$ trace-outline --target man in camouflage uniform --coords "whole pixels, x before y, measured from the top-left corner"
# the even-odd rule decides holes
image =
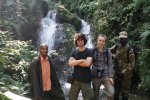
[[[115,91],[114,100],[119,100],[119,95],[123,96],[122,97],[122,100],[128,100],[129,93],[130,91],[131,81],[132,73],[135,61],[134,53],[133,49],[128,45],[130,44],[127,44],[128,39],[127,38],[127,32],[123,31],[119,33],[119,43],[116,49],[116,45],[110,48],[110,49],[112,53],[114,58],[115,57],[117,60],[117,65],[118,65],[115,69],[115,76],[114,74],[115,85],[114,83]]]

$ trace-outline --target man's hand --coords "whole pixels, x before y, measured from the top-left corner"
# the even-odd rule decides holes
[[[113,78],[109,78],[109,82],[112,84],[114,84]]]
[[[126,73],[126,69],[125,69],[121,71],[121,75],[122,73],[123,75]]]
[[[71,57],[70,56],[69,63],[68,62],[69,66],[73,66],[71,67],[76,66],[84,62],[85,60],[84,59],[76,60],[75,58]]]
[[[34,99],[37,100],[42,100],[42,97],[38,96]]]
[[[114,54],[112,54],[112,58],[115,59],[116,57],[116,55]]]

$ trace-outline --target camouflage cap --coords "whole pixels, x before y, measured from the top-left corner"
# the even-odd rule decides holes
[[[125,31],[123,31],[119,33],[119,38],[127,38],[127,32]]]

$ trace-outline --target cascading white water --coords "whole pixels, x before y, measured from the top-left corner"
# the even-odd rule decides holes
[[[41,29],[39,35],[40,40],[40,44],[47,44],[48,45],[48,49],[49,51],[53,49],[54,43],[55,33],[57,24],[56,21],[56,11],[50,11],[46,14],[48,15],[42,19],[41,22]]]
[[[86,22],[83,20],[81,20],[82,24],[82,28],[81,28],[80,32],[86,35],[87,39],[88,40],[86,45],[84,45],[88,48],[93,48],[92,39],[91,33],[90,30],[90,25]]]
[[[43,43],[48,45],[49,47],[49,51],[53,49],[55,40],[55,34],[57,30],[56,16],[56,12],[54,11],[49,11],[46,17],[44,17],[41,21],[41,29],[39,35],[40,44]],[[82,25],[81,32],[82,33],[86,35],[88,41],[87,42],[86,47],[90,48],[94,48],[93,47],[90,31],[90,25],[86,22],[84,20],[80,20],[82,21]],[[65,93],[66,94],[67,94],[66,91],[67,93],[71,85],[70,84],[63,81],[60,83],[63,84],[63,89]]]

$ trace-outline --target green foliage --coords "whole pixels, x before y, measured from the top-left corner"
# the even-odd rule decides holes
[[[123,30],[127,31],[129,36],[129,43],[137,47],[141,50],[138,58],[139,62],[136,67],[136,68],[140,74],[141,83],[139,84],[139,88],[146,91],[150,91],[149,80],[150,82],[150,62],[149,58],[150,54],[149,52],[150,40],[150,0],[61,0],[60,4],[63,5],[73,13],[92,24],[92,28],[95,40],[99,33],[103,33],[107,35],[108,39],[108,46],[115,44],[117,39],[118,33]],[[16,80],[20,82],[25,82],[27,77],[27,67],[29,63],[36,54],[37,56],[37,52],[33,51],[33,47],[30,45],[30,41],[26,42],[12,39],[9,32],[0,32],[0,69],[1,75],[0,82],[4,83],[10,90],[12,82],[13,83],[17,84]],[[6,16],[1,16],[0,21],[0,27],[4,30],[12,30],[12,25],[16,29],[16,33],[21,33],[25,36],[29,36],[37,30],[38,26],[39,20],[42,16],[41,11],[41,0],[32,0],[19,1],[19,5],[15,6],[12,10],[13,1],[7,0],[3,0],[2,4],[6,4],[7,7],[3,6],[4,10],[9,12],[5,15],[10,17],[6,19]],[[54,0],[43,0],[48,4],[46,8],[52,9],[56,6],[54,6]],[[73,32],[69,26],[65,27],[65,32],[68,38],[71,38]],[[71,43],[68,43],[67,48],[69,52],[72,47]],[[18,13],[13,13],[17,7],[18,11],[17,12]],[[22,24],[21,30],[19,27],[20,22]],[[21,12],[21,17],[16,14]],[[22,8],[19,11],[19,6]],[[5,79],[9,80],[8,83]],[[33,37],[35,38],[35,33]],[[8,73],[8,75],[5,74]]]
[[[5,30],[11,30],[12,29],[11,25],[13,25],[14,21],[15,20],[9,19],[0,18],[0,24],[2,29]]]
[[[71,12],[79,16],[81,17],[79,18],[86,19],[87,20],[93,16],[93,13],[91,12],[95,12],[94,11],[97,6],[97,2],[93,0],[77,0],[79,1],[73,0],[66,0],[62,1],[63,5],[68,9],[70,9]]]
[[[13,40],[10,33],[8,32],[6,32],[0,31],[0,57],[1,55],[0,64],[0,80],[8,90],[11,90],[17,93],[22,93],[26,91],[24,89],[27,85],[28,87],[27,80],[27,73],[29,64],[32,60],[37,54],[37,52],[33,51],[33,46],[29,45],[31,44],[31,41],[24,42],[26,41]]]
[[[140,88],[145,91],[149,91],[150,89],[150,84],[149,86],[150,78],[150,49],[143,49],[140,54],[140,59],[139,57],[140,61],[139,59],[140,63],[140,73],[141,83],[139,84],[139,88]]]
[[[141,34],[142,41],[142,45],[146,46],[145,47],[144,49],[143,47],[140,53],[139,60],[140,61],[139,66],[141,83],[139,84],[139,88],[145,91],[150,91],[150,84],[149,86],[150,78],[150,31],[146,31]]]
[[[138,55],[138,61],[141,63],[137,63],[135,68],[140,74],[141,84],[138,86],[144,90],[150,90],[150,87],[148,83],[150,79],[149,73],[150,69],[149,65],[150,60],[147,58],[149,54],[147,48],[150,48],[150,0],[77,0],[79,1],[73,0],[64,0],[63,3],[64,4],[66,8],[70,9],[70,11],[74,13],[88,21],[92,24],[92,28],[94,33],[95,38],[95,40],[99,33],[101,33],[106,34],[108,39],[108,47],[113,45],[116,43],[118,35],[119,32],[124,30],[128,32],[129,40],[129,44],[131,44],[140,50],[140,55]]]
[[[8,98],[7,97],[0,93],[0,100],[12,100]]]
[[[144,45],[150,49],[150,31],[146,31],[141,34],[142,40]]]
[[[64,28],[66,35],[67,39],[69,39],[67,45],[66,43],[66,47],[67,51],[66,49],[67,53],[66,55],[67,55],[68,58],[70,56],[73,46],[74,48],[73,42],[73,38],[75,31],[75,29],[73,28],[74,27],[68,24],[64,24]]]

